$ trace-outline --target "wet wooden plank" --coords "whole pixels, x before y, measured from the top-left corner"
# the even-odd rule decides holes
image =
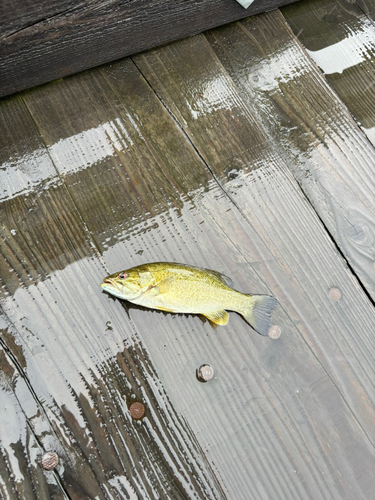
[[[261,123],[321,219],[341,252],[370,296],[375,299],[375,208],[373,167],[375,163],[375,150],[353,120],[340,99],[333,93],[322,75],[303,50],[297,40],[288,29],[280,13],[275,12],[251,19],[229,28],[220,28],[207,35],[216,53],[227,69],[246,103]]]
[[[372,392],[374,373],[369,361],[374,355],[369,326],[374,320],[374,308],[346,268],[311,207],[297,187],[284,160],[268,141],[260,125],[251,114],[247,105],[236,92],[235,88],[203,37],[195,38],[135,57],[136,63],[151,86],[186,134],[225,192],[229,195],[247,223],[247,231],[233,231],[234,222],[225,225],[227,235],[244,257],[256,263],[257,274],[280,300],[288,315],[334,385],[345,400],[349,411],[366,434],[365,442],[371,447],[375,437],[372,426],[373,412]],[[290,339],[291,331],[287,326],[284,341],[291,351],[300,341]],[[330,289],[336,287],[340,290],[341,300],[336,304],[328,298]],[[310,497],[318,493],[311,484],[307,487]],[[272,40],[279,40],[271,21]],[[274,394],[283,394],[283,387],[276,386]],[[332,396],[325,395],[322,405],[327,404]],[[262,485],[269,484],[270,478],[261,478]],[[344,487],[345,495],[351,496],[350,487]],[[291,477],[280,472],[279,476],[292,481]],[[263,21],[260,15],[259,25],[265,30]],[[373,482],[372,472],[365,481]],[[279,451],[280,447],[276,444],[270,449]],[[276,496],[270,491],[266,491],[269,497]],[[359,324],[363,315],[367,316],[363,323]],[[279,47],[273,50],[280,57]],[[367,485],[361,494],[368,494]],[[288,368],[294,365],[288,358]],[[215,210],[215,221],[220,218]]]
[[[355,4],[360,8],[362,12],[369,16],[372,20],[375,20],[375,4],[374,0],[356,0]]]
[[[47,2],[40,0],[31,4],[22,0],[1,3],[0,20],[0,96],[6,95],[120,58],[139,51],[184,37],[257,13],[273,9],[296,0],[257,0],[246,10],[234,0],[196,0],[187,2],[178,0],[153,0],[146,3],[142,0],[124,1],[101,1],[84,0],[77,2],[70,0]]]
[[[190,430],[175,412],[166,395],[150,360],[140,344],[138,332],[117,302],[103,300],[98,284],[107,271],[64,182],[51,160],[51,152],[46,149],[29,111],[21,98],[2,102],[0,116],[2,133],[1,162],[1,280],[0,299],[6,325],[1,331],[2,344],[18,359],[21,355],[22,366],[35,399],[34,410],[29,406],[30,394],[19,394],[19,405],[28,418],[21,422],[33,430],[33,434],[42,448],[47,451],[53,447],[61,457],[61,468],[57,470],[67,496],[72,499],[125,497],[130,498],[223,498],[221,491]],[[20,444],[10,436],[6,442],[10,453],[13,445],[21,447],[14,463],[24,456],[30,459],[26,475],[38,469],[35,452],[31,457],[24,441]],[[128,407],[134,401],[142,402],[147,410],[141,423],[132,419]],[[23,484],[34,484],[36,496],[44,494],[45,486],[25,477]],[[11,470],[0,469],[6,476]],[[13,483],[15,493],[19,487]]]
[[[273,321],[283,329],[282,340],[275,342],[254,334],[241,318],[232,314],[229,326],[215,330],[197,317],[164,314],[123,304],[171,399],[192,430],[228,497],[242,499],[246,495],[262,498],[365,498],[373,486],[374,477],[368,466],[373,462],[372,393],[373,370],[370,361],[374,354],[370,340],[361,333],[375,323],[374,311],[334,248],[321,224],[290,174],[282,158],[275,152],[260,123],[255,120],[205,39],[200,36],[135,58],[152,89],[129,60],[31,92],[24,98],[50,154],[110,273],[149,260],[175,260],[213,268],[231,276],[242,291],[273,292],[282,304]],[[196,380],[195,370],[203,361],[213,364],[218,378],[205,386]],[[343,299],[337,303],[328,298],[331,287],[339,285]],[[105,296],[101,299],[120,307],[119,303]]]
[[[1,420],[0,433],[0,496],[4,499],[15,500],[20,498],[35,499],[48,499],[53,498],[59,500],[68,498],[59,479],[58,475],[54,472],[43,472],[40,463],[44,450],[40,443],[40,439],[50,446],[54,444],[52,429],[45,425],[43,413],[26,383],[24,372],[20,371],[19,361],[14,356],[13,352],[21,351],[20,346],[15,345],[12,336],[8,330],[8,326],[0,315],[1,327],[0,352],[0,402],[0,416]],[[12,345],[10,350],[5,347],[3,341],[6,337]],[[35,427],[39,427],[39,437],[35,433]],[[60,463],[58,470],[62,469]]]
[[[368,9],[363,6],[349,3],[343,3],[336,0],[309,1],[301,3],[301,8],[291,9],[286,8],[282,12],[294,32],[298,37],[310,56],[323,72],[327,80],[374,146],[375,143],[375,24],[369,17]]]

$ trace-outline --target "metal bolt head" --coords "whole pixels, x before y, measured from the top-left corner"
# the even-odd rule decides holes
[[[204,364],[200,366],[197,372],[198,377],[201,381],[206,382],[212,379],[214,375],[214,370],[211,365],[206,364]]]
[[[281,330],[279,326],[275,325],[271,325],[268,331],[268,336],[272,339],[276,339],[280,338],[281,334]]]
[[[340,300],[342,296],[341,291],[337,288],[334,287],[329,290],[329,294],[328,294],[330,299],[334,301],[338,301]]]
[[[138,420],[143,418],[145,413],[145,408],[143,404],[139,402],[135,402],[130,405],[129,410],[130,414],[133,419]]]
[[[56,452],[47,452],[42,456],[41,463],[43,469],[48,470],[48,471],[53,469],[57,466],[59,462],[59,458]]]

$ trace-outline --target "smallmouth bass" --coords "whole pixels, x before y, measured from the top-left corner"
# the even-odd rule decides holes
[[[110,275],[104,279],[100,286],[106,292],[114,296],[145,307],[175,313],[182,313],[201,314],[217,325],[226,325],[230,319],[227,310],[236,312],[242,315],[255,331],[262,335],[267,335],[270,325],[270,319],[277,302],[274,297],[266,295],[252,295],[239,292],[230,287],[230,279],[216,271],[180,264],[164,262],[157,262],[142,265]]]

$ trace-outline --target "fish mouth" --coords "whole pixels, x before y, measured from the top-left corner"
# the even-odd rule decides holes
[[[112,279],[108,278],[104,278],[102,283],[100,285],[101,288],[105,290],[111,287],[116,288],[117,288],[116,282]]]

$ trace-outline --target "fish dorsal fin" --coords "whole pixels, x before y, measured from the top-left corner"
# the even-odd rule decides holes
[[[219,325],[225,325],[228,323],[229,319],[229,314],[227,311],[223,310],[218,310],[220,311],[215,311],[207,313],[202,314],[209,319],[212,322]]]

